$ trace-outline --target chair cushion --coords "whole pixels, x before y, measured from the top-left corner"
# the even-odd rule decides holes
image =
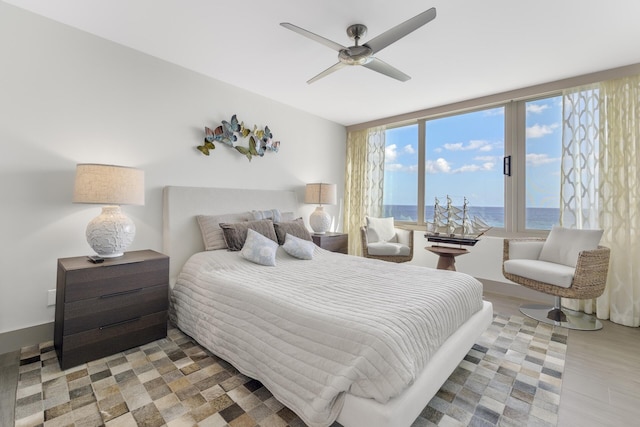
[[[394,226],[394,217],[381,218],[366,217],[367,229],[367,239],[368,243],[379,242],[397,242],[396,232]]]
[[[513,259],[504,262],[504,268],[505,272],[515,275],[565,288],[571,287],[575,271],[575,268],[561,264],[550,262],[537,260],[523,259]]]
[[[544,244],[540,253],[539,260],[554,263],[558,263],[575,268],[578,257],[581,251],[598,249],[597,248],[603,234],[603,230],[570,229],[554,225]]]
[[[509,240],[509,259],[527,259],[538,260],[540,255],[541,250],[545,242],[543,241],[525,241]]]
[[[377,256],[407,256],[410,254],[410,250],[409,246],[403,245],[398,243],[388,242],[376,242],[372,243],[369,243],[367,249],[369,254]]]

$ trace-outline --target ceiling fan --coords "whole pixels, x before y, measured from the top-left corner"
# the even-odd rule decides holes
[[[411,77],[376,57],[373,56],[386,47],[431,21],[436,17],[436,8],[431,8],[375,37],[360,46],[359,41],[367,33],[367,27],[362,24],[355,24],[347,27],[347,35],[355,41],[355,45],[347,47],[299,27],[290,23],[281,23],[280,25],[337,51],[339,62],[307,81],[310,84],[348,65],[353,66],[360,65],[403,82],[409,80]]]

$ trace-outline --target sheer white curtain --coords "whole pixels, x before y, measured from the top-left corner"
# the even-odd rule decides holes
[[[377,127],[361,131],[349,132],[347,140],[346,166],[345,175],[344,232],[349,234],[349,254],[361,255],[360,228],[364,223],[365,216],[373,216],[377,217],[382,215],[382,210],[384,175],[385,131],[385,127]]]
[[[637,241],[640,234],[640,75],[601,83],[597,87],[583,88],[563,94],[563,152],[561,197],[562,201],[561,225],[580,228],[602,228],[604,232],[602,244],[612,249],[607,286],[603,295],[595,300],[581,301],[563,301],[569,308],[582,310],[627,326],[640,326],[640,246]]]

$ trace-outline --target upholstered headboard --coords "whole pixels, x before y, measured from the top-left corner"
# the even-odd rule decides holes
[[[278,209],[282,212],[299,212],[300,205],[297,200],[296,193],[290,190],[263,190],[168,186],[163,189],[163,252],[170,257],[170,284],[173,285],[182,267],[192,254],[205,250],[196,216],[201,214],[210,215],[216,215],[257,210]]]

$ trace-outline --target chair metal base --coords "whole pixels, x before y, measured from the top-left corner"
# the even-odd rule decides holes
[[[602,329],[603,325],[595,316],[580,312],[548,305],[530,304],[520,306],[521,313],[540,322],[575,330],[592,331]]]

